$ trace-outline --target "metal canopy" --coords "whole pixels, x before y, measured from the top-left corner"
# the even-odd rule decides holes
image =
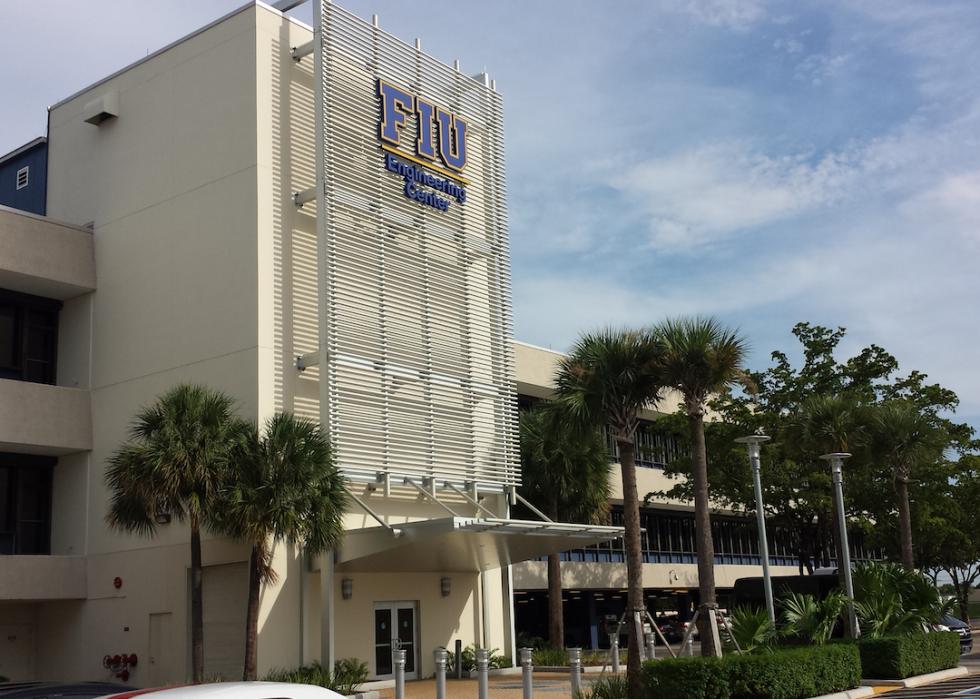
[[[617,527],[490,518],[447,517],[397,525],[394,529],[375,527],[348,531],[336,555],[336,570],[359,572],[478,572],[492,568],[498,568],[552,553],[583,547],[623,536],[623,527]]]

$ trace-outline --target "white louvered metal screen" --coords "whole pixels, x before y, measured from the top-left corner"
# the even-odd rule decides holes
[[[488,86],[437,61],[326,0],[317,0],[319,38],[315,55],[320,283],[321,415],[332,434],[342,469],[351,477],[373,477],[381,471],[396,477],[428,477],[495,488],[519,484],[516,396],[511,345],[512,327],[500,96]],[[386,170],[378,136],[380,109],[376,80],[392,82],[468,120],[467,164],[462,174],[469,180],[465,204],[452,201],[448,211],[440,211],[405,197],[403,178]],[[415,143],[418,128],[413,118],[401,133],[406,143]]]

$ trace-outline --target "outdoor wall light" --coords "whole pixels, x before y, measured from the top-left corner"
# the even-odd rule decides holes
[[[440,577],[440,589],[442,597],[448,597],[451,592],[451,577]]]
[[[352,589],[353,583],[352,579],[348,578],[344,578],[341,582],[342,599],[347,600],[352,599]]]
[[[162,525],[171,523],[172,516],[170,512],[159,512],[154,515],[154,519],[156,523]]]

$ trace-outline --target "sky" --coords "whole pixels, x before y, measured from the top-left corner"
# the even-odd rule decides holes
[[[903,374],[915,368],[960,394],[960,417],[980,428],[980,373],[977,369],[980,230],[980,5],[976,0],[853,0],[643,0],[521,0],[417,2],[398,0],[339,0],[362,18],[378,13],[382,28],[410,42],[418,36],[426,52],[475,74],[487,69],[504,98],[516,338],[563,351],[584,331],[606,325],[644,325],[675,315],[712,314],[748,337],[751,369],[765,369],[775,348],[799,356],[790,330],[797,321],[847,327],[841,358],[875,342],[896,355]],[[34,0],[0,8],[0,153],[43,133],[48,105],[239,6],[243,0],[109,0],[75,3]],[[292,13],[308,21],[309,3]]]

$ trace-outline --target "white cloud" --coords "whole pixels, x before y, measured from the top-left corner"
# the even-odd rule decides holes
[[[849,60],[849,56],[845,54],[830,55],[818,53],[814,53],[807,56],[798,63],[794,72],[795,79],[807,82],[814,86],[820,86],[827,80],[839,73]]]
[[[740,30],[744,30],[763,19],[766,15],[765,3],[760,0],[687,0],[684,9],[697,20],[713,26],[720,26]]]
[[[844,152],[829,154],[814,162],[802,155],[773,157],[754,151],[745,144],[720,144],[702,147],[638,164],[621,176],[613,176],[611,184],[629,195],[650,217],[650,243],[656,248],[674,250],[689,249],[724,238],[735,232],[781,220],[840,200],[857,176],[859,153]]]

